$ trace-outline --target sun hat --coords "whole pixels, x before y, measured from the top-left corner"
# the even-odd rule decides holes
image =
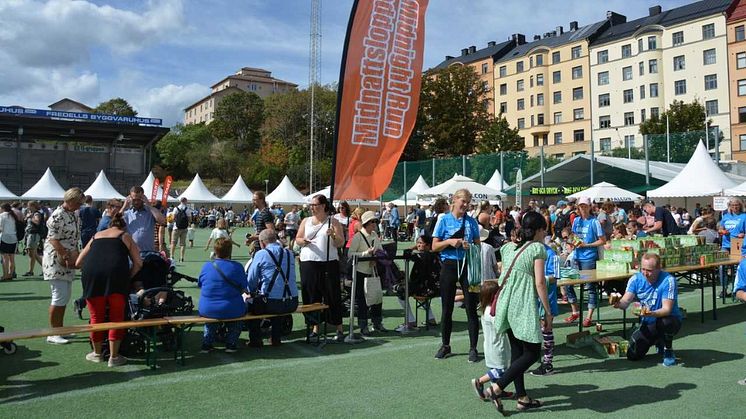
[[[362,215],[361,219],[362,225],[364,225],[371,221],[376,220],[377,222],[378,218],[373,211],[367,211]]]

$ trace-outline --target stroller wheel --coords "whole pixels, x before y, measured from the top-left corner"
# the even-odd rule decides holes
[[[9,343],[3,345],[3,350],[5,354],[10,355],[15,354],[17,350],[17,346],[18,345],[13,342],[7,342]]]

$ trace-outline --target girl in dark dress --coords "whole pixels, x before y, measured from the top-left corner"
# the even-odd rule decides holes
[[[91,315],[90,324],[106,322],[107,305],[108,307],[108,321],[115,322],[124,321],[126,300],[130,289],[131,279],[142,267],[142,261],[139,254],[139,249],[131,237],[126,231],[126,225],[120,213],[116,213],[112,219],[109,228],[95,234],[81,253],[76,262],[76,267],[83,269],[81,277],[85,299]],[[128,360],[119,354],[119,346],[127,330],[108,330],[111,355],[108,362],[109,367],[123,365]],[[106,335],[105,331],[91,332],[91,339],[94,351],[86,355],[86,359],[92,362],[102,362],[102,343]]]

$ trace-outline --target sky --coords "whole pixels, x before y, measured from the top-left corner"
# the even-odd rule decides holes
[[[114,97],[123,97],[144,117],[163,118],[165,127],[183,121],[183,108],[208,95],[212,84],[244,67],[257,67],[271,71],[274,77],[295,83],[304,88],[308,86],[311,0],[0,0],[0,106],[19,106],[42,109],[65,97],[93,106]],[[666,10],[692,2],[686,0],[461,0],[430,0],[425,25],[425,69],[436,66],[448,55],[458,56],[461,49],[474,45],[479,49],[486,47],[488,42],[507,40],[512,33],[522,33],[529,39],[562,26],[567,30],[570,21],[578,21],[581,26],[604,20],[608,9],[624,15],[631,20],[647,15],[649,6],[660,5]],[[321,83],[326,84],[338,82],[341,56],[352,0],[321,0]]]

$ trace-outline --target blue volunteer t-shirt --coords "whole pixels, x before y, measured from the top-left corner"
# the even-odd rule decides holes
[[[681,320],[681,315],[678,306],[678,293],[676,280],[672,275],[661,270],[655,283],[651,285],[643,275],[639,272],[633,275],[628,282],[626,291],[635,294],[640,303],[645,305],[652,311],[662,308],[663,299],[673,300],[673,307],[671,315]],[[655,323],[656,318],[652,317],[641,317],[641,323]]]
[[[734,288],[734,294],[740,291],[746,292],[746,259],[742,259],[738,266],[736,276],[736,280]]]
[[[730,233],[722,236],[722,249],[731,249],[731,242],[730,244],[731,237],[735,237],[739,234],[746,232],[746,226],[744,223],[744,214],[732,214],[730,213],[724,213],[719,225]]]
[[[560,259],[555,251],[548,245],[544,244],[547,256],[545,263],[545,276],[548,280],[550,276],[556,278],[554,283],[547,282],[547,286],[548,298],[552,316],[557,316],[559,313],[557,298],[557,287],[556,280],[559,280],[560,266]],[[540,299],[539,302],[540,315],[543,316],[543,306]]]
[[[457,219],[453,214],[449,212],[441,216],[437,222],[433,234],[433,238],[437,238],[443,241],[451,238],[464,225],[464,240],[469,243],[473,243],[479,236],[478,224],[473,218],[467,215]],[[457,249],[450,246],[440,252],[440,258],[442,261],[449,260],[464,260],[466,253],[464,248]]]
[[[586,244],[592,243],[596,241],[601,237],[604,236],[603,228],[601,227],[600,222],[594,217],[592,216],[587,219],[583,219],[582,217],[576,217],[572,226],[572,232]],[[598,247],[584,247],[575,249],[576,260],[581,262],[596,261],[598,260]]]

